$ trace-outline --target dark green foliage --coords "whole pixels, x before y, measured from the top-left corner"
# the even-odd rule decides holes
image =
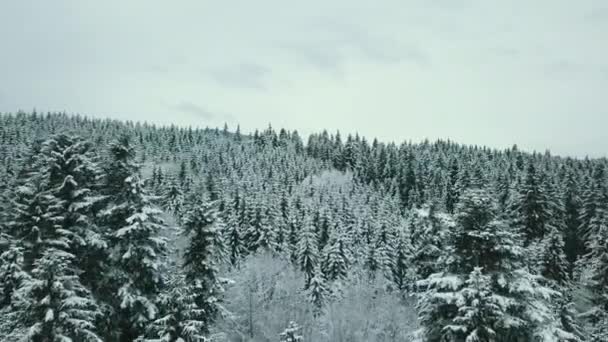
[[[192,318],[200,322],[199,331],[203,334],[208,334],[211,323],[217,318],[219,310],[219,303],[221,299],[222,288],[218,278],[218,260],[223,249],[221,237],[221,233],[218,229],[218,216],[217,209],[213,206],[217,203],[207,203],[195,206],[187,214],[183,223],[183,230],[190,240],[184,254],[183,267],[185,275],[185,280],[192,291],[193,303],[197,309],[192,313],[200,312]]]
[[[32,279],[26,281],[16,294],[18,299],[15,305],[18,311],[22,311],[24,319],[23,324],[29,327],[27,337],[29,341],[62,341],[66,340],[83,341],[102,341],[95,332],[95,324],[96,316],[100,314],[94,301],[90,299],[90,293],[81,285],[76,273],[70,266],[73,261],[74,256],[68,253],[50,247],[43,253],[42,257],[35,262],[31,273]]]
[[[450,141],[392,144],[350,135],[343,141],[341,133],[310,134],[306,147],[297,132],[267,128],[252,135],[220,129],[197,129],[92,119],[62,114],[17,113],[0,117],[0,254],[12,245],[23,251],[23,270],[29,277],[38,262],[50,248],[74,255],[69,267],[103,312],[95,323],[98,334],[108,341],[131,341],[145,332],[175,340],[190,319],[178,313],[198,305],[216,305],[220,299],[219,274],[223,261],[237,267],[243,258],[268,251],[273,257],[291,260],[306,276],[307,293],[318,309],[339,298],[338,283],[347,283],[354,268],[376,276],[375,281],[391,281],[386,287],[407,292],[416,278],[446,271],[457,278],[459,285],[450,291],[436,288],[438,294],[457,293],[470,311],[447,305],[440,308],[438,328],[467,312],[483,312],[498,295],[520,303],[527,301],[561,314],[562,328],[574,334],[579,320],[570,300],[560,300],[550,292],[551,306],[536,297],[516,290],[517,284],[550,285],[557,292],[570,292],[563,287],[590,285],[596,310],[583,330],[594,330],[594,338],[602,340],[601,315],[606,309],[604,231],[607,201],[606,159],[577,160],[511,149],[500,151],[478,146],[461,146]],[[205,238],[192,239],[191,262],[175,272],[190,272],[190,277],[179,286],[163,282],[164,246],[158,235],[173,236],[154,206],[158,203],[182,220],[207,200],[217,200],[218,218],[212,243]],[[496,336],[506,339],[529,338],[528,332],[541,323],[520,313],[527,308],[518,304],[504,309],[513,317],[530,321],[518,336],[513,329],[498,329]],[[204,275],[207,285],[193,275],[203,269],[195,260],[212,260],[216,270]],[[14,293],[19,267],[11,263],[5,287]],[[52,136],[54,132],[74,132],[96,143],[90,144],[68,135]],[[475,277],[480,285],[465,285],[475,267],[483,267]],[[471,196],[470,189],[486,188],[492,196]],[[179,257],[185,239],[175,239],[171,246]],[[436,203],[428,216],[415,214],[428,203]],[[204,336],[212,321],[204,318],[200,334]],[[571,278],[570,264],[584,265]],[[216,286],[211,297],[202,294],[202,289]],[[103,147],[118,137],[120,141],[107,151]],[[458,324],[472,329],[477,324],[458,320]],[[488,296],[482,294],[487,288],[484,277],[490,277]],[[474,301],[488,303],[472,310]],[[526,266],[534,274],[517,272]],[[499,274],[508,274],[501,287]],[[559,324],[547,321],[547,326],[560,328]],[[190,238],[202,235],[190,229]],[[18,313],[4,310],[8,318]],[[430,333],[444,336],[445,330]]]
[[[134,152],[128,138],[124,137],[112,145],[110,149],[112,160],[106,172],[105,189],[113,189],[107,194],[106,207],[100,214],[108,244],[108,270],[102,283],[106,285],[100,291],[111,309],[108,333],[122,341],[131,341],[142,334],[151,320],[155,319],[158,311],[154,300],[161,290],[162,280],[159,267],[160,259],[165,252],[165,240],[158,234],[166,227],[160,216],[161,212],[152,204],[151,199],[138,175],[139,167],[133,162]]]

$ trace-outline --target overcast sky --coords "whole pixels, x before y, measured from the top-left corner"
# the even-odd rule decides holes
[[[462,143],[506,147],[516,143],[523,149],[551,150],[554,154],[604,156],[608,155],[608,0],[503,0],[401,0],[397,1],[319,0],[296,1],[280,0],[168,1],[144,0],[56,0],[52,1],[2,0],[0,4],[0,112],[37,109],[41,111],[56,110],[93,116],[201,126],[240,125],[244,131],[268,126],[296,129],[304,134],[325,129],[391,141],[449,138]]]

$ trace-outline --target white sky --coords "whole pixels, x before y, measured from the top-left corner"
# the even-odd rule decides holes
[[[297,129],[304,134],[325,129],[391,141],[449,138],[458,142],[504,148],[516,143],[522,148],[578,156],[608,156],[608,1],[600,0],[495,0],[389,0],[225,1],[56,0],[52,1],[2,0],[0,4],[0,112],[36,109],[40,111],[57,110],[93,116],[212,127],[240,123],[244,132],[269,125]]]

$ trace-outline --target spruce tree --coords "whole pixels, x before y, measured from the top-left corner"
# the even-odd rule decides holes
[[[185,279],[193,294],[194,302],[201,314],[193,318],[201,322],[198,330],[203,334],[208,334],[211,325],[217,317],[223,290],[218,278],[218,255],[223,249],[220,231],[217,226],[219,219],[215,201],[210,203],[201,203],[192,207],[185,217],[183,224],[183,231],[190,240],[184,255],[183,266],[185,273]]]
[[[42,184],[48,189],[43,193],[45,198],[53,200],[46,209],[46,216],[52,215],[58,218],[54,223],[70,241],[68,250],[74,255],[77,266],[81,272],[80,277],[86,287],[94,287],[101,280],[100,275],[104,264],[103,256],[107,246],[94,219],[94,214],[99,208],[103,197],[98,194],[102,173],[97,161],[98,157],[93,151],[91,143],[80,138],[61,134],[51,137],[42,144],[40,161],[42,165],[40,175]]]
[[[543,253],[541,257],[541,263],[540,267],[541,273],[544,277],[555,282],[559,286],[565,286],[569,284],[571,280],[569,270],[569,265],[564,252],[564,242],[561,234],[554,226],[545,239],[543,246]]]
[[[594,234],[588,246],[589,252],[586,257],[590,271],[589,287],[593,294],[594,299],[592,308],[584,316],[588,317],[594,327],[592,333],[597,336],[608,336],[608,332],[604,326],[608,320],[608,217],[604,216],[598,223]]]
[[[530,162],[526,170],[526,174],[517,194],[512,200],[509,208],[513,224],[521,230],[524,240],[524,245],[527,246],[542,239],[548,233],[551,214],[549,200],[545,189],[542,184],[544,175],[542,171],[538,171],[534,164]]]
[[[410,289],[411,285],[408,278],[410,277],[411,271],[411,245],[405,233],[401,233],[398,237],[394,259],[392,263],[392,279],[398,290],[403,291]]]
[[[603,216],[604,212],[608,211],[608,183],[604,164],[598,163],[594,168],[591,176],[587,183],[587,187],[584,190],[582,197],[582,206],[579,219],[580,221],[579,233],[589,241],[592,236],[597,233],[597,226],[593,228],[593,219],[597,220]]]
[[[180,186],[176,182],[175,180],[172,180],[165,189],[161,195],[161,204],[164,209],[172,213],[179,219],[181,219],[184,203],[184,194]]]
[[[291,321],[290,322],[288,326],[280,335],[280,342],[299,342],[303,341],[303,336],[299,335],[300,327],[295,322]]]
[[[200,319],[207,314],[196,303],[197,296],[192,287],[187,285],[185,278],[181,273],[170,275],[167,284],[167,290],[159,296],[158,302],[161,310],[157,319],[153,321],[149,331],[150,338],[144,339],[144,341],[157,342],[198,342],[207,341],[204,335],[206,321]]]
[[[312,221],[308,216],[304,221],[304,226],[301,231],[297,245],[297,262],[300,269],[305,273],[305,288],[307,289],[311,284],[312,279],[315,274],[315,268],[319,267],[318,248],[318,241]]]
[[[24,258],[24,269],[29,272],[33,267],[34,261],[40,257],[43,250],[44,240],[43,236],[45,233],[44,229],[46,225],[45,212],[48,205],[48,200],[42,194],[43,190],[40,179],[37,175],[29,176],[19,180],[24,184],[18,186],[14,193],[14,197],[11,204],[11,213],[5,229],[8,236],[20,243],[23,248]]]
[[[31,279],[25,281],[16,294],[18,298],[16,305],[19,311],[23,311],[24,323],[29,327],[27,335],[27,341],[102,341],[95,332],[95,321],[100,312],[95,302],[90,299],[90,293],[81,284],[78,276],[70,266],[74,261],[74,256],[64,251],[53,248],[47,248],[41,258],[35,261]]]
[[[329,281],[338,280],[343,280],[347,277],[347,273],[352,259],[351,253],[343,235],[341,233],[337,233],[337,235],[330,244],[326,251],[325,256],[323,271]]]
[[[467,341],[490,342],[496,341],[497,337],[496,327],[499,320],[507,314],[503,309],[502,303],[505,298],[496,295],[492,292],[491,285],[491,277],[482,273],[482,268],[476,267],[470,274],[459,291],[455,293],[455,300],[458,306],[458,311],[452,320],[453,324],[447,325],[443,330],[443,335],[446,341]]]
[[[457,186],[459,170],[459,166],[456,158],[453,158],[450,162],[448,174],[448,180],[446,184],[445,206],[447,213],[453,213],[455,209],[456,205],[458,201],[459,194]]]
[[[238,217],[234,214],[229,214],[226,223],[226,227],[224,231],[224,241],[225,241],[228,260],[232,266],[238,266],[241,259],[245,256],[247,252],[242,240],[242,235],[241,228],[238,222]]]
[[[104,294],[104,301],[112,308],[112,312],[107,314],[106,320],[108,339],[117,339],[122,342],[131,341],[143,334],[149,322],[155,319],[158,311],[155,300],[160,291],[162,284],[160,269],[161,258],[165,253],[165,239],[158,234],[167,227],[160,216],[162,212],[153,205],[152,198],[147,192],[138,176],[139,166],[133,162],[134,151],[127,136],[123,136],[120,140],[112,144],[110,154],[112,159],[106,171],[104,190],[107,194],[106,207],[100,214],[108,241],[110,271],[104,280],[105,288],[101,290]]]
[[[412,253],[411,261],[416,273],[420,279],[424,279],[438,271],[437,266],[437,261],[444,253],[443,249],[446,238],[445,224],[441,220],[438,215],[435,205],[431,204],[425,208],[413,211],[410,222]]]
[[[320,316],[323,312],[326,304],[327,296],[328,291],[326,286],[324,276],[319,265],[314,268],[310,282],[308,287],[306,290],[308,294],[309,299],[313,306],[313,316]]]
[[[474,189],[463,192],[456,211],[456,225],[451,231],[447,246],[449,253],[440,261],[443,265],[443,272],[434,274],[418,284],[425,289],[419,301],[420,319],[423,327],[421,332],[426,341],[433,342],[446,338],[463,329],[453,328],[459,322],[468,324],[467,332],[480,328],[486,339],[495,334],[488,330],[488,323],[495,333],[496,341],[532,340],[541,337],[555,339],[559,336],[575,339],[575,337],[564,330],[551,299],[560,296],[559,292],[542,285],[546,281],[542,276],[530,274],[525,267],[523,250],[520,245],[520,237],[503,221],[497,220],[497,204],[484,190]],[[489,291],[484,297],[488,306],[484,308],[471,309],[466,300],[459,300],[467,291],[467,277],[473,272],[469,279],[474,282],[481,281],[485,287],[483,291]],[[479,314],[474,310],[480,310],[489,314],[496,312],[495,303],[500,305],[500,311],[506,314],[490,315],[494,322],[478,321],[472,320],[464,321],[467,312],[471,315]],[[481,277],[476,268],[482,268],[491,281]],[[458,337],[453,341],[461,341]],[[465,317],[458,316],[465,313]]]
[[[28,280],[29,276],[23,269],[23,248],[19,247],[13,243],[9,248],[0,255],[0,310],[11,305],[13,302],[14,293],[19,289],[24,281]]]
[[[574,173],[571,170],[567,175],[563,191],[565,218],[565,232],[564,236],[565,252],[567,259],[570,265],[569,273],[572,275],[574,263],[585,253],[584,239],[581,235],[579,230],[581,223],[579,219],[581,207],[581,200],[579,195],[578,186]]]

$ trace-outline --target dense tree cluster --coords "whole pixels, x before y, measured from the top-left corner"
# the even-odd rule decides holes
[[[70,339],[76,341],[199,341],[234,337],[237,332],[253,340],[307,340],[322,330],[325,336],[352,341],[415,339],[423,341],[573,341],[608,340],[608,162],[604,159],[574,159],[521,151],[516,147],[502,151],[474,146],[462,146],[449,141],[391,144],[325,132],[310,135],[305,145],[297,132],[269,128],[247,135],[225,129],[165,127],[139,123],[89,119],[75,115],[22,113],[0,115],[0,315],[0,338],[8,341],[26,337],[33,341]],[[385,306],[407,306],[415,299],[420,327],[387,319],[381,329],[354,334],[336,330],[338,305],[347,306],[349,295],[369,289],[372,302],[394,296]],[[279,274],[263,281],[249,267],[258,267],[261,254],[268,262],[284,264],[294,275],[295,290],[281,300],[294,305],[276,322],[273,337],[263,337],[254,301],[277,304]]]

